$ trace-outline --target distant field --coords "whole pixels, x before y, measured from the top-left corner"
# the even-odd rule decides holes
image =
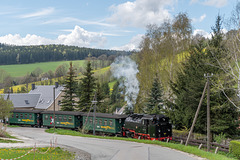
[[[71,61],[60,61],[56,62],[45,62],[41,63],[27,64],[9,65],[0,65],[0,69],[2,69],[9,73],[12,77],[19,77],[24,76],[28,73],[30,73],[34,70],[39,67],[39,68],[43,70],[43,72],[49,72],[47,71],[52,70],[54,72],[59,65],[65,64],[69,65],[69,64]],[[84,64],[84,60],[78,60],[76,61],[72,61],[73,62],[73,65],[83,66]]]

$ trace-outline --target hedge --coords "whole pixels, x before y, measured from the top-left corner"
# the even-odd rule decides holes
[[[240,159],[240,141],[231,141],[229,147],[229,152],[233,154],[239,159]]]

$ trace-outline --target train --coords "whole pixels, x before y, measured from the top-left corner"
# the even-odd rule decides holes
[[[28,125],[34,127],[40,127],[53,128],[55,125],[55,128],[60,128],[71,129],[75,130],[84,129],[90,132],[94,130],[98,133],[116,135],[124,137],[128,137],[140,139],[155,140],[163,141],[164,140],[172,140],[172,126],[170,122],[168,117],[164,115],[150,114],[152,115],[144,114],[138,114],[122,115],[103,113],[95,113],[95,124],[94,121],[94,113],[90,112],[89,113],[74,111],[52,111],[30,110],[16,110],[16,109],[12,111],[12,115],[8,119],[7,123],[11,125]]]

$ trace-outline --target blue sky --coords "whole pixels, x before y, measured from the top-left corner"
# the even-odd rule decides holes
[[[160,25],[167,18],[171,19],[180,12],[187,12],[190,19],[192,19],[193,33],[200,32],[207,36],[211,32],[211,28],[214,24],[217,14],[223,15],[225,19],[229,18],[233,9],[238,2],[234,0],[132,0],[130,1],[122,0],[41,0],[37,1],[29,0],[0,0],[1,3],[0,8],[0,43],[20,45],[58,44],[73,45],[75,46],[97,48],[128,50],[137,49],[142,37],[146,33],[146,24],[156,24]]]

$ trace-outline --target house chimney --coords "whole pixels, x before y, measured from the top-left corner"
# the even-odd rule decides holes
[[[55,82],[55,88],[58,88],[59,85],[58,82]]]
[[[35,88],[35,84],[33,82],[32,86],[32,90],[36,89]]]

